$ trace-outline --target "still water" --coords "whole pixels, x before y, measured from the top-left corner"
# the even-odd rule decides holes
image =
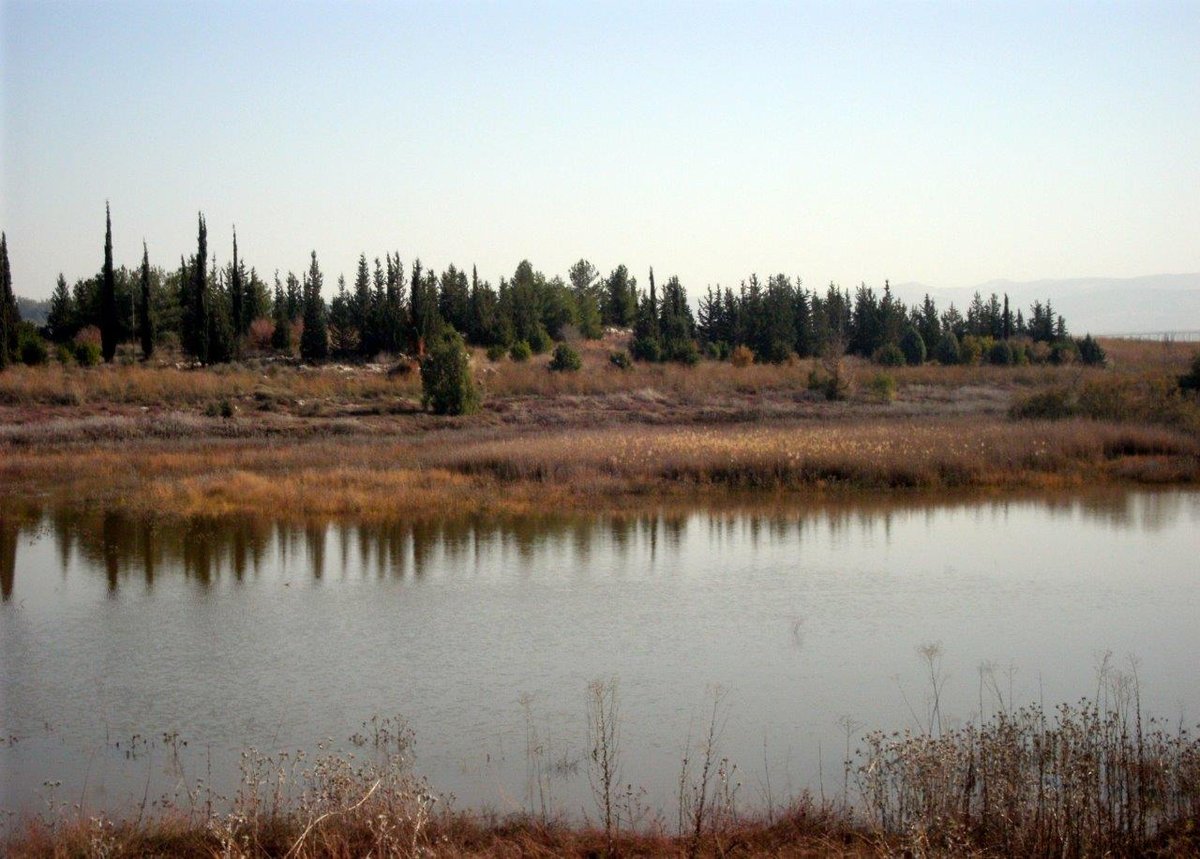
[[[180,796],[198,780],[225,794],[236,783],[239,751],[315,750],[320,742],[354,753],[351,737],[372,717],[405,719],[415,732],[416,769],[459,806],[511,811],[550,805],[574,815],[591,806],[586,773],[586,686],[597,677],[618,679],[623,780],[645,789],[645,803],[669,812],[685,744],[704,731],[719,699],[719,753],[737,765],[743,803],[762,803],[769,777],[773,799],[804,788],[838,792],[847,740],[866,728],[918,728],[929,715],[929,667],[916,653],[923,644],[940,643],[944,715],[966,721],[1006,700],[1052,704],[1097,693],[1096,665],[1106,651],[1120,668],[1136,658],[1143,705],[1156,714],[1195,723],[1200,713],[1200,493],[1171,491],[1012,498],[868,501],[762,510],[494,522],[295,527],[262,519],[167,523],[51,510],[0,514],[0,809],[34,814],[60,802],[129,813],[147,797]],[[993,664],[994,691],[981,695],[980,665]]]

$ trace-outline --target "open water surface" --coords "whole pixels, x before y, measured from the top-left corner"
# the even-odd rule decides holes
[[[184,805],[211,791],[227,796],[236,783],[241,749],[364,752],[351,736],[372,736],[371,718],[403,718],[415,733],[415,768],[461,807],[539,810],[543,803],[572,816],[588,810],[586,687],[595,678],[618,678],[623,781],[644,789],[643,803],[670,816],[684,747],[705,731],[716,699],[721,727],[718,752],[736,764],[742,802],[777,801],[799,789],[840,793],[846,744],[866,728],[919,729],[929,720],[929,668],[916,651],[938,642],[946,722],[970,719],[998,705],[995,691],[981,694],[980,665],[993,664],[994,688],[1010,703],[1073,701],[1097,691],[1097,664],[1110,651],[1114,668],[1128,670],[1134,656],[1144,709],[1192,724],[1200,720],[1200,492],[1164,491],[1011,498],[862,500],[752,512],[713,511],[607,518],[296,527],[259,518],[175,523],[52,510],[0,515],[0,808],[25,815],[75,803],[120,814],[165,798]]]

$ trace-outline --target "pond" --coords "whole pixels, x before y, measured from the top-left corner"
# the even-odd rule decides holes
[[[0,808],[23,815],[77,803],[118,814],[136,813],[142,803],[197,801],[196,784],[227,797],[238,780],[239,752],[332,749],[355,755],[381,725],[412,727],[416,769],[459,807],[585,813],[593,808],[586,772],[588,683],[616,678],[623,782],[640,789],[643,803],[670,816],[685,747],[694,750],[717,712],[717,755],[734,763],[742,804],[762,804],[804,789],[836,795],[843,789],[843,759],[864,729],[925,729],[936,714],[953,724],[1013,703],[1072,701],[1097,694],[1099,665],[1136,674],[1143,708],[1194,724],[1200,709],[1200,492],[1114,491],[1063,496],[934,498],[905,496],[741,509],[703,509],[615,517],[294,526],[265,518],[192,521],[140,520],[114,514],[42,510],[0,516]],[[935,715],[930,691],[944,683]]]

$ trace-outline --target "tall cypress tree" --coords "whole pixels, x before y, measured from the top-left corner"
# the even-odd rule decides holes
[[[102,356],[106,362],[112,362],[117,348],[118,332],[118,325],[113,264],[111,220],[109,206],[106,201],[106,232],[101,287],[101,308],[100,321],[102,348]]]
[[[18,347],[17,334],[20,317],[12,287],[11,269],[8,256],[6,234],[0,232],[0,369],[4,368],[14,361]]]
[[[144,240],[143,245],[143,257],[141,269],[140,298],[138,311],[138,332],[144,360],[148,360],[153,355],[155,334],[151,306],[150,267],[148,259],[148,251]]]
[[[67,285],[64,275],[60,272],[52,298],[47,323],[51,337],[54,341],[62,343],[70,339],[75,334],[75,309],[71,293]]]
[[[240,357],[240,345],[241,337],[246,329],[244,307],[244,287],[241,271],[239,267],[236,228],[233,228],[233,258],[230,266],[228,290],[230,302],[231,320],[234,340],[233,349],[235,356]]]
[[[201,212],[198,217],[198,249],[194,264],[191,268],[191,297],[192,301],[191,326],[187,339],[189,350],[196,359],[202,363],[208,363],[209,351],[209,328],[207,268],[207,237],[204,217]]]

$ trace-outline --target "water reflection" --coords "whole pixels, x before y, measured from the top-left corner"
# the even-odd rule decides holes
[[[813,529],[826,531],[834,543],[873,537],[889,543],[895,524],[918,517],[928,524],[941,514],[958,511],[977,521],[1007,521],[1010,512],[1035,506],[1047,520],[1080,520],[1113,528],[1152,532],[1172,526],[1187,510],[1187,492],[1134,493],[1109,491],[1067,495],[1016,496],[1001,498],[858,497],[815,502],[650,512],[618,516],[567,516],[374,523],[322,522],[293,523],[257,516],[182,519],[62,508],[44,510],[33,506],[0,514],[0,593],[5,602],[14,599],[18,543],[47,529],[51,533],[64,576],[75,557],[89,570],[103,572],[110,596],[116,594],[123,581],[138,577],[151,589],[161,571],[182,575],[204,588],[225,575],[239,582],[267,566],[303,569],[318,582],[335,567],[343,577],[353,569],[380,578],[424,578],[430,569],[477,569],[481,556],[512,549],[526,568],[540,551],[567,552],[584,567],[598,547],[619,559],[637,546],[645,549],[650,559],[679,552],[691,528],[701,529],[716,549],[731,541],[743,541],[752,547],[785,539],[798,540]]]

